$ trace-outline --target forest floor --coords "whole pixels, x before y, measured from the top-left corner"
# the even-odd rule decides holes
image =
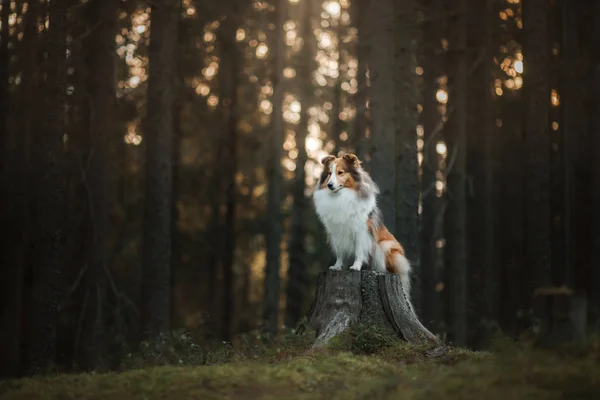
[[[536,349],[529,345],[504,344],[494,346],[490,352],[473,352],[453,348],[444,356],[432,359],[425,357],[425,349],[402,343],[388,344],[379,348],[335,347],[317,351],[310,350],[304,345],[294,347],[283,344],[258,354],[228,352],[228,361],[220,361],[219,357],[203,358],[204,365],[136,367],[119,372],[52,375],[0,382],[0,399],[40,399],[178,399],[370,399],[489,399],[600,399],[600,340],[593,340],[583,345],[552,351]]]

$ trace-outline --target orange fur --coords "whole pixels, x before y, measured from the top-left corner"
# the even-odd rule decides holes
[[[345,187],[356,191],[358,185],[351,173],[352,170],[357,168],[360,166],[360,162],[356,156],[352,154],[347,154],[338,158],[330,155],[324,158],[321,161],[324,166],[323,177],[320,188],[325,188],[331,174],[331,170],[330,169],[332,164],[336,164],[336,169],[337,179],[340,184]]]
[[[385,253],[385,264],[386,270],[390,273],[400,273],[398,266],[394,261],[394,257],[397,255],[405,256],[405,252],[402,246],[383,224],[377,230],[374,226],[373,221],[369,218],[367,222],[369,231],[375,238],[378,245],[382,245],[385,242],[390,242],[386,244],[387,251]]]

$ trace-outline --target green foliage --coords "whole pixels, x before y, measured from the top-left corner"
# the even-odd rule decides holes
[[[278,338],[273,338],[266,334],[256,331],[241,335],[232,343],[225,342],[200,344],[195,342],[190,332],[183,330],[176,330],[170,333],[164,333],[150,340],[143,341],[138,348],[128,353],[120,363],[120,371],[149,367],[170,365],[175,366],[192,366],[209,365],[256,360],[279,361],[292,358],[307,350],[312,343],[313,338],[310,334],[298,335],[292,331],[286,332]]]
[[[197,344],[193,341],[189,332],[180,330],[176,330],[169,333],[162,333],[151,339],[140,343],[139,348],[126,355],[121,364],[121,369],[130,369],[141,368],[147,366],[172,365],[202,365],[207,364],[207,359],[206,352]]]

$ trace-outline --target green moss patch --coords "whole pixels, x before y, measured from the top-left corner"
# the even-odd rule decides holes
[[[361,338],[341,338],[326,349],[312,350],[306,337],[301,336],[283,343],[260,346],[256,343],[247,342],[244,352],[227,346],[226,355],[211,356],[219,362],[214,364],[175,366],[154,366],[107,374],[70,374],[22,379],[0,383],[0,399],[39,399],[178,399],[435,399],[439,398],[454,399],[595,399],[600,398],[600,353],[597,341],[582,346],[546,351],[523,345],[501,344],[490,353],[452,349],[442,357],[428,359],[425,347],[413,346],[402,342],[386,343],[381,347],[360,347]]]

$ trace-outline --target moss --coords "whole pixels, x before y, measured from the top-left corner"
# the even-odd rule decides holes
[[[434,398],[487,399],[600,399],[600,341],[593,340],[583,345],[549,351],[536,348],[526,343],[515,344],[497,340],[492,353],[482,353],[452,348],[445,356],[431,359],[424,355],[428,347],[411,345],[403,342],[387,343],[381,347],[354,347],[365,354],[354,354],[348,351],[361,341],[346,337],[338,338],[337,344],[321,350],[310,350],[311,335],[295,335],[261,344],[265,339],[257,334],[229,347],[227,355],[215,354],[216,364],[197,366],[167,366],[149,367],[118,373],[65,375],[29,378],[0,383],[0,398],[5,399],[164,399],[168,398],[187,399],[358,399],[366,398],[389,399],[430,399]]]

